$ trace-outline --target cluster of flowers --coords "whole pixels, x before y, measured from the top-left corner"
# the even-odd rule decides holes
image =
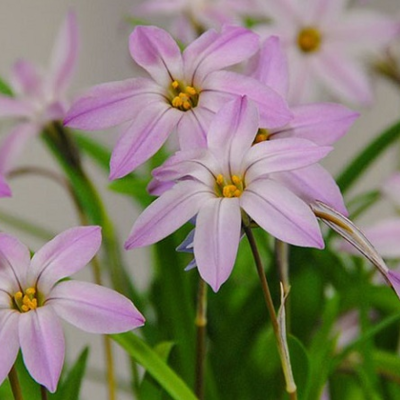
[[[110,167],[110,179],[121,178],[143,164],[159,150],[173,131],[178,135],[179,150],[162,165],[154,170],[149,190],[158,197],[136,221],[125,244],[126,249],[149,245],[164,238],[195,217],[196,228],[193,237],[193,250],[200,276],[216,291],[228,278],[234,265],[243,225],[256,224],[281,241],[300,246],[323,248],[324,244],[316,216],[309,205],[319,200],[343,214],[347,213],[341,194],[332,177],[318,162],[332,150],[331,145],[346,133],[359,114],[337,103],[307,102],[315,96],[314,83],[321,83],[343,98],[362,103],[371,102],[370,84],[355,51],[365,50],[366,45],[379,47],[399,33],[399,24],[386,17],[367,12],[344,12],[344,1],[330,0],[297,1],[292,0],[266,1],[261,5],[248,1],[217,1],[213,6],[200,2],[151,0],[142,7],[142,12],[165,11],[179,14],[185,24],[205,31],[182,51],[170,34],[156,26],[137,26],[129,38],[130,53],[135,62],[147,72],[148,76],[95,86],[68,107],[65,92],[74,68],[78,44],[75,15],[70,13],[60,31],[51,60],[49,73],[43,76],[31,63],[18,61],[13,70],[14,97],[0,95],[0,117],[18,118],[19,122],[0,147],[0,173],[6,177],[30,137],[40,133],[47,123],[62,119],[67,127],[89,130],[99,130],[122,124],[126,127],[113,151]],[[108,333],[132,329],[143,324],[144,319],[129,300],[111,290],[85,283],[60,280],[76,272],[89,262],[100,246],[100,231],[98,227],[74,228],[58,236],[35,254],[31,261],[26,247],[10,235],[0,234],[0,359],[0,382],[5,379],[21,347],[26,365],[33,377],[51,391],[55,391],[63,362],[64,346],[62,333],[56,314],[86,331]],[[261,36],[241,26],[225,25],[218,31],[211,29],[205,21],[235,22],[250,9],[257,10],[254,15],[272,18],[273,24],[260,24],[257,29]],[[11,195],[6,181],[0,178],[0,195]],[[185,41],[195,33],[186,31]]]

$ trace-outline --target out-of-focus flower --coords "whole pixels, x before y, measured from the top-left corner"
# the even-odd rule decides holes
[[[256,106],[244,96],[226,104],[216,115],[211,123],[207,137],[208,149],[195,149],[179,152],[155,172],[155,177],[160,181],[173,181],[177,182],[172,189],[165,192],[143,212],[134,225],[125,245],[127,249],[144,246],[157,242],[177,229],[191,218],[197,215],[194,237],[194,253],[200,275],[216,292],[231,274],[235,260],[241,233],[242,217],[247,225],[251,219],[268,232],[281,240],[295,245],[322,248],[323,242],[317,221],[308,204],[284,185],[270,178],[270,174],[281,171],[292,170],[312,164],[324,157],[332,148],[325,146],[319,146],[307,140],[297,138],[268,141],[252,146],[260,124]]]
[[[400,217],[396,216],[395,217],[384,219],[371,226],[363,228],[363,231],[365,235],[383,258],[389,260],[400,260]],[[397,172],[390,177],[382,186],[381,190],[384,196],[398,209],[400,209],[400,173]],[[359,254],[355,249],[346,242],[340,242],[339,248],[344,251],[354,254]]]
[[[223,24],[232,24],[241,25],[241,18],[244,16],[251,16],[255,11],[256,4],[254,0],[146,0],[133,10],[135,18],[137,16],[146,18],[150,17],[170,17],[169,30],[173,36],[184,43],[189,43],[194,40],[206,30],[211,28],[220,29]]]
[[[28,248],[11,235],[0,232],[0,384],[5,379],[15,361],[20,347],[27,369],[33,378],[53,393],[56,389],[64,359],[64,338],[59,317],[86,331],[96,333],[117,333],[133,329],[144,324],[144,318],[129,300],[113,290],[89,283],[63,279],[82,269],[93,257],[98,250],[101,243],[101,232],[98,226],[72,228],[60,234],[44,246],[30,259],[30,253]]]
[[[271,16],[273,21],[271,25],[260,26],[260,33],[267,36],[274,34],[279,35],[288,51],[292,84],[290,91],[290,100],[297,105],[301,100],[316,98],[316,85],[324,87],[338,97],[351,102],[365,104],[371,103],[373,97],[368,76],[363,58],[372,52],[381,50],[392,39],[400,34],[400,22],[374,11],[365,8],[355,7],[347,9],[347,0],[285,0],[279,1],[271,0],[259,2],[264,8],[264,13]]]
[[[129,121],[129,125],[114,149],[111,161],[111,179],[122,177],[150,158],[164,143],[172,131],[177,130],[180,146],[182,150],[206,147],[206,133],[211,120],[220,107],[228,101],[246,95],[258,104],[263,125],[272,128],[282,126],[291,120],[291,114],[286,103],[281,96],[269,87],[250,77],[223,69],[245,60],[259,49],[259,37],[245,28],[225,26],[220,34],[210,29],[186,48],[182,54],[177,44],[167,32],[156,27],[137,27],[130,36],[130,49],[133,59],[148,72],[151,78],[136,78],[124,81],[104,84],[94,87],[85,95],[74,103],[65,120],[67,126],[89,130],[103,129]]]
[[[288,124],[272,129],[260,128],[256,137],[256,142],[286,138],[303,138],[314,142],[320,145],[331,145],[345,134],[359,114],[339,104],[331,103],[314,103],[294,106],[290,108],[293,118]],[[343,214],[348,215],[340,191],[332,177],[322,166],[315,164],[299,170],[280,172],[270,176],[289,187],[301,197],[308,202],[319,200],[331,206]],[[273,36],[265,41],[256,57],[252,60],[249,72],[254,78],[269,86],[286,99],[288,95],[289,87],[288,65],[286,56],[283,51],[278,37]]]
[[[49,69],[45,72],[40,71],[30,62],[23,60],[17,61],[14,66],[11,84],[15,97],[0,96],[0,118],[15,118],[18,122],[12,131],[5,139],[0,148],[0,173],[7,174],[24,148],[28,140],[39,133],[50,122],[64,119],[68,105],[65,97],[65,93],[73,72],[76,63],[78,48],[78,35],[76,18],[74,12],[69,12],[59,31],[51,56]]]

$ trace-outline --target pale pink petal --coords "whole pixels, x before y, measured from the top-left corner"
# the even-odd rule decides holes
[[[247,153],[243,162],[243,168],[246,172],[245,177],[247,184],[258,178],[276,172],[288,171],[308,166],[317,162],[328,154],[333,148],[326,146],[319,146],[312,142],[304,139],[294,138],[288,139],[278,139],[271,141],[264,141],[253,146]]]
[[[279,21],[279,23],[290,26],[299,24],[301,22],[299,13],[297,0],[278,0],[280,1],[272,0],[259,0],[260,7],[263,9],[265,16],[270,17],[274,20]]]
[[[286,126],[282,128],[273,131],[272,138],[278,138],[295,137],[307,139],[321,145],[331,145],[345,134],[358,116],[359,114],[339,104],[331,103],[316,103],[292,107],[291,110],[294,116],[293,120]]]
[[[269,86],[286,99],[288,93],[289,81],[288,61],[286,55],[281,46],[280,39],[276,36],[272,36],[265,41],[260,50],[258,57],[256,69],[252,72],[251,76],[256,79]]]
[[[266,231],[282,241],[299,246],[322,248],[324,247],[323,241],[316,217],[315,216],[308,205],[294,194],[283,186],[270,180],[262,180],[260,179],[247,186],[240,199],[240,205],[251,218]]]
[[[170,190],[166,192],[149,206],[139,217],[135,223],[125,244],[125,248],[129,249],[146,246],[154,243],[164,238],[176,230],[194,216],[195,216],[203,203],[208,199],[215,196],[208,187],[198,182],[189,181],[185,181],[177,184]]]
[[[0,175],[0,197],[10,197],[11,195],[11,190],[3,175]]]
[[[341,192],[332,176],[321,166],[318,163],[301,169],[285,172],[281,172],[274,174],[271,178],[276,180],[286,186],[294,193],[308,203],[314,202],[315,200],[319,200],[335,209],[343,215],[347,216],[348,215]]]
[[[185,112],[182,117],[177,126],[177,130],[179,141],[179,145],[182,150],[187,150],[195,148],[205,148],[207,145],[207,134],[211,122],[215,114],[215,113],[204,107],[199,105],[195,108]]]
[[[26,277],[30,262],[30,253],[28,248],[15,237],[5,233],[0,233],[0,289],[12,294],[13,295],[18,291],[25,287],[26,283]]]
[[[173,131],[182,116],[182,112],[172,107],[165,103],[159,103],[142,113],[132,122],[128,128],[122,135],[118,141],[113,151],[110,163],[110,179],[115,179],[123,177],[146,161],[158,151]]]
[[[18,99],[3,95],[0,95],[0,118],[9,117],[17,118],[18,117],[27,117],[27,118],[31,117],[34,111],[30,103],[26,102],[28,101]]]
[[[375,11],[359,8],[352,10],[347,10],[342,16],[339,24],[332,25],[329,29],[329,40],[337,42],[344,46],[349,46],[356,50],[370,51],[377,50],[381,47],[388,44],[390,40],[400,35],[400,21],[388,16],[379,13]]]
[[[164,182],[159,180],[155,178],[151,180],[146,189],[147,189],[148,193],[154,196],[160,196],[168,190],[169,190],[175,185],[175,181],[168,181]]]
[[[19,339],[22,353],[25,365],[33,379],[47,388],[50,392],[55,393],[64,361],[65,343],[62,328],[58,318],[50,305],[45,307],[40,307],[35,310],[20,314],[19,319]]]
[[[384,183],[382,186],[382,191],[384,194],[396,207],[400,207],[400,173],[396,172],[390,176]]]
[[[284,126],[292,120],[292,115],[285,100],[277,93],[277,92],[253,78],[245,76],[229,71],[217,71],[210,74],[204,82],[204,89],[200,96],[205,97],[204,102],[208,108],[216,112],[220,109],[228,95],[242,96],[246,95],[248,98],[256,103],[259,109],[260,117],[260,126],[271,129]],[[221,99],[220,92],[223,96]]]
[[[19,349],[18,331],[19,313],[15,311],[5,310],[0,310],[0,361],[1,359],[0,368],[0,386],[7,376],[16,360]]]
[[[101,228],[97,226],[80,226],[82,227],[71,228],[58,235],[38,250],[32,258],[28,281],[36,284],[39,291],[45,297],[56,282],[77,272],[87,265],[97,252],[101,244]]]
[[[125,332],[136,328],[144,324],[144,318],[130,300],[115,291],[108,288],[90,283],[75,281],[65,281],[60,283],[51,291],[45,305],[51,305],[58,316],[66,320],[66,321],[87,332],[107,334]]]
[[[400,259],[400,218],[397,217],[386,220],[381,221],[373,226],[362,229],[365,235],[383,258],[392,259]],[[359,253],[356,251],[350,251],[355,254]],[[348,247],[346,246],[346,251],[349,251]]]
[[[25,96],[36,96],[40,94],[42,81],[39,73],[34,65],[28,61],[24,60],[19,60],[13,65],[12,75],[12,79],[13,85],[18,93]]]
[[[212,288],[216,293],[220,287],[229,277],[233,268],[235,261],[241,234],[241,213],[238,198],[216,198],[210,200],[202,207],[197,216],[196,221],[196,227],[194,237],[194,253],[199,272],[201,276]]]
[[[250,148],[256,136],[257,131],[259,127],[259,118],[258,111],[254,104],[249,101],[247,97],[240,97],[235,100],[230,102],[222,107],[216,115],[210,126],[208,137],[208,142],[209,148],[221,161],[222,165],[229,165],[229,171],[224,172],[231,175],[240,174],[240,169],[243,157]]]
[[[183,54],[186,80],[196,86],[202,87],[204,78],[210,73],[233,65],[245,60],[255,53],[259,47],[259,40],[258,36],[249,30],[241,27],[228,26],[224,26],[220,34],[213,30],[209,30],[202,35],[186,48]]]
[[[78,54],[79,41],[78,36],[78,30],[75,12],[69,11],[58,33],[51,56],[49,81],[53,93],[59,93],[64,91],[69,83],[75,68]]]
[[[308,0],[308,8],[299,7],[303,14],[308,14],[308,21],[321,22],[323,19],[323,24],[327,24],[328,22],[335,21],[337,22],[339,18],[342,19],[343,15],[349,11],[346,9],[348,0]]]
[[[130,52],[133,59],[150,74],[153,79],[161,85],[167,88],[175,80],[183,79],[183,69],[181,53],[178,46],[170,34],[160,28],[153,26],[137,26],[130,36],[129,41]]]
[[[15,126],[8,136],[4,138],[4,139],[0,145],[0,174],[6,175],[14,168],[16,163],[20,161],[19,159],[25,148],[29,140],[40,133],[40,127],[33,123],[24,123]]]
[[[388,270],[386,277],[389,281],[398,297],[400,298],[400,273],[397,271]]]
[[[369,80],[365,70],[360,64],[341,53],[339,49],[333,47],[325,51],[326,50],[322,50],[318,53],[318,57],[313,57],[312,69],[318,78],[323,83],[334,93],[341,98],[354,103],[360,103],[366,105],[371,104],[373,97]]]
[[[122,123],[135,118],[138,114],[148,110],[155,103],[165,102],[162,89],[151,80],[143,78],[135,78],[123,81],[107,83],[95,86],[75,101],[65,117],[64,124],[70,127],[88,130],[96,130],[108,128]]]

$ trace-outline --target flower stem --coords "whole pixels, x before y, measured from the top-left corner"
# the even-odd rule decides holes
[[[281,363],[286,382],[286,387],[292,389],[288,392],[291,400],[297,400],[297,390],[292,377],[291,376],[292,382],[288,378],[290,374],[286,373],[289,369],[291,373],[290,361],[289,357],[285,357],[285,348],[288,348],[284,342],[285,338],[282,337],[281,331],[269,287],[260,256],[254,236],[250,227],[244,226],[244,230],[249,242],[256,266],[257,271],[259,276],[266,305],[270,316],[273,329],[277,343],[279,355],[280,355]]]
[[[204,370],[205,366],[206,344],[206,334],[207,318],[206,314],[207,310],[207,286],[205,282],[202,278],[199,278],[198,294],[197,299],[197,309],[195,323],[197,329],[196,344],[196,358],[195,381],[195,393],[199,400],[204,399]]]
[[[17,400],[23,400],[22,392],[21,389],[17,373],[15,366],[13,366],[10,371],[8,375],[9,380],[13,395],[14,399]]]
[[[41,399],[43,400],[47,400],[48,398],[47,394],[47,390],[42,384],[40,387],[41,395]]]
[[[289,245],[286,243],[278,239],[275,239],[275,257],[279,273],[280,279],[282,283],[283,287],[284,297],[288,296],[290,290],[289,271]],[[288,316],[288,321],[290,321],[290,298],[288,298],[286,302],[286,312]],[[290,332],[290,327],[287,322],[287,331]]]

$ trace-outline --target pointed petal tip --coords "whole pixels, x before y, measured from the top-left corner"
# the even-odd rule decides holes
[[[391,270],[388,270],[388,271],[386,276],[390,283],[393,289],[399,298],[400,300],[400,272]]]

